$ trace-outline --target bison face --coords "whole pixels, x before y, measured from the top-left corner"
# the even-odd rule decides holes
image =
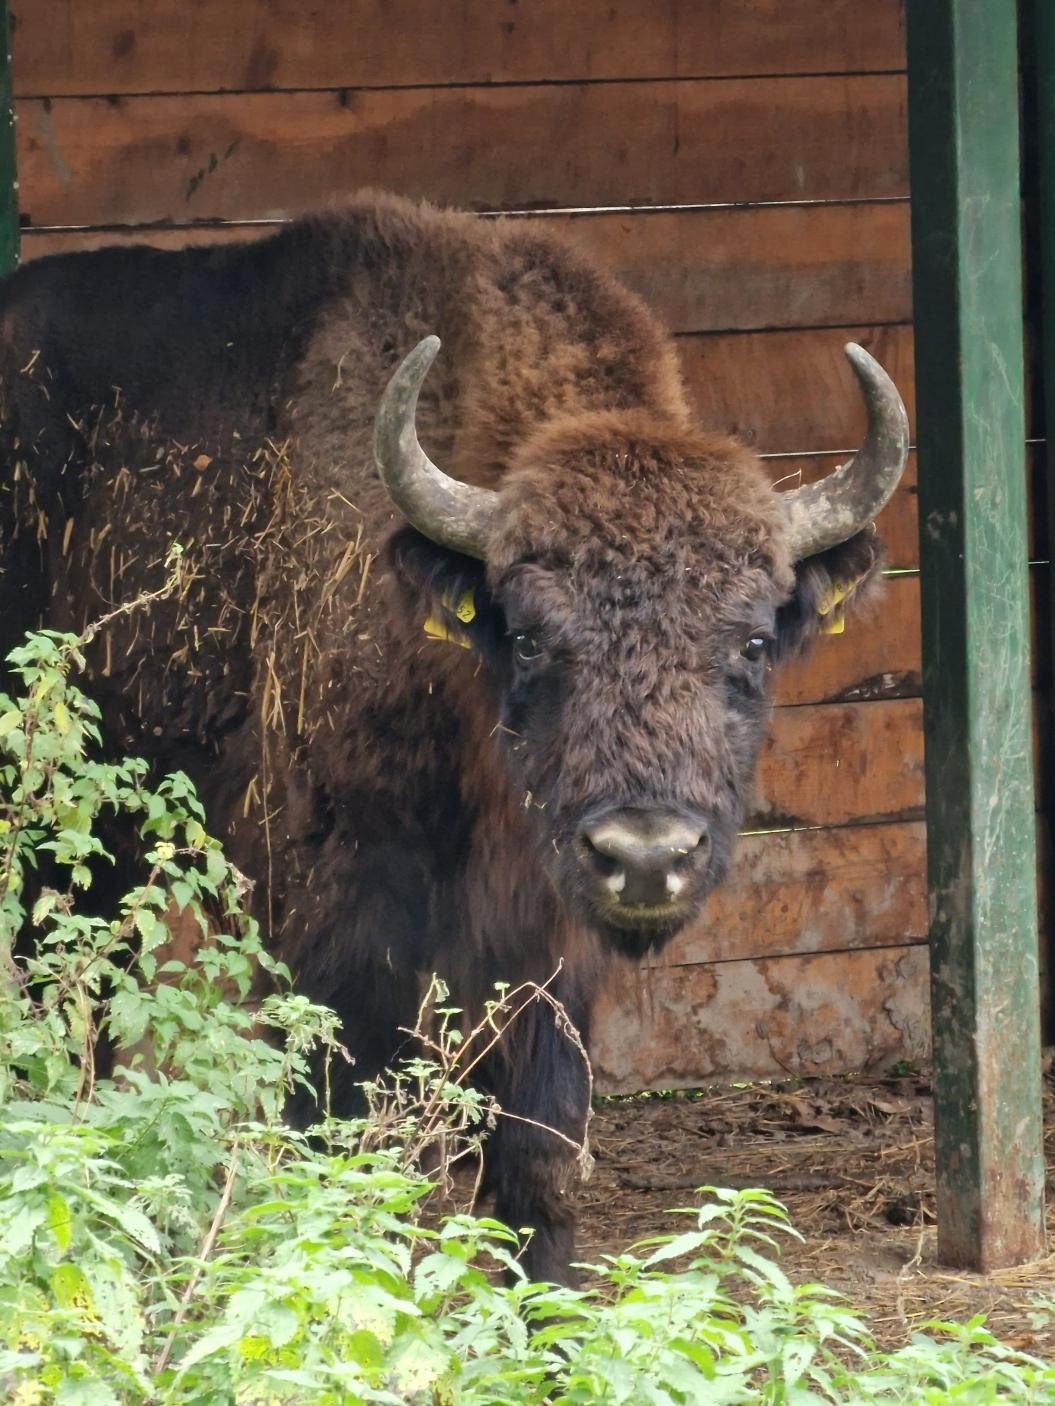
[[[564,902],[619,949],[634,956],[662,943],[695,916],[706,893],[723,876],[745,808],[768,713],[767,676],[773,662],[804,645],[815,631],[820,597],[874,575],[880,554],[874,534],[859,532],[861,504],[851,513],[839,482],[813,486],[806,501],[775,494],[751,455],[734,441],[667,426],[642,411],[606,411],[548,424],[528,437],[509,459],[499,492],[486,492],[447,478],[423,455],[413,430],[414,387],[399,405],[399,372],[378,421],[377,458],[394,500],[421,531],[397,534],[393,557],[419,611],[428,606],[435,632],[470,646],[493,679],[495,722],[491,745],[502,748],[511,801],[533,820],[541,855]],[[877,428],[895,437],[902,466],[907,436],[902,419]],[[387,471],[394,456],[410,469],[411,490]],[[465,682],[480,664],[466,660]],[[862,458],[878,436],[875,423]]]
[[[469,646],[475,659],[451,651],[447,663],[478,688],[481,662],[491,681],[493,736],[486,744],[501,751],[512,801],[533,824],[541,858],[565,903],[621,951],[634,956],[663,943],[696,915],[704,896],[724,875],[751,791],[756,758],[769,713],[768,684],[773,664],[808,638],[826,584],[870,574],[878,563],[878,540],[870,533],[793,572],[774,495],[750,455],[727,439],[658,439],[654,428],[621,414],[595,416],[552,430],[525,445],[508,472],[485,563],[445,549],[407,529],[392,544],[399,577],[408,588],[418,625],[428,615],[431,632]]]
[[[555,560],[541,552],[503,569],[490,594],[504,628],[496,663],[502,739],[511,780],[543,832],[542,855],[566,901],[623,952],[637,954],[666,940],[695,915],[705,894],[723,876],[744,810],[767,715],[767,670],[775,643],[776,605],[783,592],[771,570],[746,564],[740,580],[723,569],[724,552],[670,525],[656,558],[643,538],[595,540]]]

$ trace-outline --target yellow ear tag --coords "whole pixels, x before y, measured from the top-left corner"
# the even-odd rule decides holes
[[[463,593],[453,611],[460,622],[467,624],[475,620],[476,612],[474,596],[476,588],[470,588]]]
[[[821,621],[819,628],[820,633],[830,635],[842,634],[845,630],[845,611],[838,608],[852,595],[858,583],[855,581],[842,586],[833,583],[831,590],[821,601],[818,607],[818,615]]]
[[[468,639],[459,632],[452,632],[443,621],[433,616],[429,616],[424,623],[424,631],[429,638],[455,643],[466,649],[471,647]],[[476,614],[474,595],[474,587],[464,592],[455,605],[448,598],[444,598],[443,604],[448,609],[452,609],[457,619],[464,625],[474,621]]]

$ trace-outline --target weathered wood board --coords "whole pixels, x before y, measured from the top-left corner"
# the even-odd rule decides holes
[[[913,339],[910,325],[872,326],[852,325],[691,337],[679,339],[685,379],[704,418],[736,433],[760,452],[813,453],[823,450],[846,450],[860,443],[864,427],[864,409],[842,350],[846,341],[858,341],[880,361],[898,385],[910,416],[910,432],[914,432],[915,413]]]
[[[900,0],[825,0],[823,7],[779,0],[697,0],[685,5],[647,0],[462,0],[456,9],[435,0],[356,0],[354,6],[297,0],[187,0],[184,4],[111,0],[11,0],[16,92],[36,96],[366,86],[453,85],[598,79],[724,77],[767,74],[880,72],[905,66]]]
[[[852,619],[842,634],[820,637],[807,657],[785,665],[775,677],[774,700],[777,705],[866,701],[884,698],[918,696],[921,691],[920,588],[918,575],[896,575],[886,579],[880,599]],[[1031,660],[1034,687],[1041,687],[1049,681],[1048,566],[1039,564],[1030,570],[1031,624]]]
[[[921,944],[802,956],[752,959],[682,967],[614,968],[599,1008],[591,1050],[598,1091],[614,1093],[650,1088],[691,1087],[709,1081],[771,1076],[775,1073],[822,1074],[848,1069],[878,1071],[902,1060],[923,1057],[928,1047],[927,947]]]
[[[654,967],[677,967],[738,960],[743,956],[744,932],[752,933],[752,956],[771,958],[822,951],[841,952],[868,947],[886,947],[926,940],[927,916],[924,872],[926,833],[922,820],[826,829],[746,834],[740,837],[731,874],[708,900],[700,920],[647,963]]]
[[[885,580],[881,597],[870,607],[850,618],[842,634],[820,636],[807,657],[784,664],[774,675],[773,699],[777,705],[865,702],[881,699],[913,697],[920,693],[919,584],[916,576],[897,576]]]
[[[897,74],[736,80],[434,88],[99,98],[21,99],[16,108],[22,208],[29,224],[101,224],[166,220],[266,218],[316,208],[364,186],[382,186],[474,209],[888,198],[906,196],[904,80]]]
[[[919,699],[909,698],[866,703],[813,705],[776,710],[769,737],[760,754],[755,802],[749,820],[749,828],[779,828],[787,826],[831,826],[920,817],[924,805],[922,711]]]

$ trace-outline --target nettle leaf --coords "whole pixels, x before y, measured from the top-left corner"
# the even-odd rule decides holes
[[[78,1265],[68,1262],[63,1262],[53,1268],[50,1278],[51,1286],[56,1303],[62,1308],[79,1310],[91,1317],[96,1317],[93,1293],[84,1271]]]
[[[138,1303],[136,1282],[123,1263],[117,1257],[110,1257],[106,1261],[94,1264],[91,1276],[95,1311],[110,1342],[126,1357],[133,1357],[140,1350],[143,1339],[143,1322]]]
[[[179,1382],[188,1371],[199,1363],[235,1345],[243,1336],[243,1329],[237,1324],[224,1322],[210,1329],[190,1347],[180,1360],[175,1380]]]
[[[46,1216],[48,1228],[61,1254],[65,1253],[70,1246],[72,1217],[69,1205],[63,1196],[56,1190],[48,1195],[46,1202]]]
[[[152,1013],[153,1002],[137,989],[127,984],[110,998],[108,1022],[109,1028],[120,1048],[137,1043],[143,1036]]]
[[[140,907],[135,911],[133,919],[134,926],[142,941],[144,952],[148,952],[164,943],[168,937],[167,929],[154,912],[147,908]]]
[[[41,926],[55,909],[61,897],[58,893],[52,890],[45,890],[36,901],[32,911],[31,920],[34,925]]]
[[[266,1336],[272,1348],[282,1348],[296,1337],[300,1327],[300,1320],[297,1313],[291,1308],[283,1304],[270,1304],[258,1317],[257,1324],[259,1331]]]
[[[104,1196],[91,1190],[87,1190],[82,1193],[99,1211],[116,1224],[143,1250],[149,1254],[159,1255],[162,1248],[157,1230],[147,1216],[135,1205]]]
[[[26,1162],[16,1168],[11,1178],[10,1187],[13,1194],[29,1191],[46,1184],[49,1179],[49,1175],[45,1168],[35,1163]]]
[[[760,1280],[765,1282],[781,1296],[790,1302],[794,1297],[794,1292],[791,1284],[787,1277],[779,1267],[747,1245],[740,1243],[735,1248],[735,1254],[742,1264],[748,1267],[748,1273],[753,1272]]]
[[[416,1297],[434,1294],[445,1294],[458,1285],[467,1273],[465,1258],[438,1251],[426,1255],[419,1263],[414,1275],[414,1292]]]
[[[0,1256],[8,1260],[18,1260],[30,1251],[37,1230],[46,1222],[46,1208],[38,1203],[28,1206],[9,1200],[0,1219]]]
[[[196,888],[190,883],[182,879],[175,879],[170,886],[171,896],[181,914],[196,896]]]

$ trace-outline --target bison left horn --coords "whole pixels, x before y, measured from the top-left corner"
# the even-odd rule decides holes
[[[439,545],[479,559],[485,559],[497,502],[496,492],[468,485],[445,474],[430,460],[419,443],[416,428],[416,408],[421,387],[442,343],[435,335],[426,337],[409,353],[392,376],[381,399],[375,421],[373,449],[378,472],[394,505],[418,531]]]
[[[865,441],[853,458],[820,481],[779,495],[787,515],[787,529],[793,560],[800,560],[842,543],[869,525],[893,495],[904,469],[908,453],[909,433],[906,411],[896,387],[879,363],[859,345],[850,342],[844,349],[862,391],[867,409],[868,424]]]

